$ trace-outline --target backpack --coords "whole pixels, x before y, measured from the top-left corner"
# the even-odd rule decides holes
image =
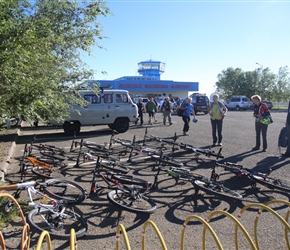
[[[278,140],[278,147],[280,147],[284,148],[288,146],[288,141],[289,137],[288,139],[287,128],[285,127],[283,127],[280,132]]]
[[[177,114],[177,115],[181,117],[183,114],[184,110],[183,110],[179,108],[178,107]]]

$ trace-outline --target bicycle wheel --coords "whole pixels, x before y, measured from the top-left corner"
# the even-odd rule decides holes
[[[64,177],[64,173],[63,175],[62,171],[54,169],[42,167],[34,167],[30,170],[39,177],[51,179],[52,178],[62,178]]]
[[[117,173],[123,173],[125,174],[129,172],[129,168],[122,164],[118,162],[111,161],[107,159],[105,159],[101,161],[100,160],[99,165],[102,169],[103,168],[110,170]]]
[[[70,229],[74,227],[77,238],[81,237],[86,234],[87,228],[87,224],[83,218],[78,214],[69,208],[65,208],[64,214],[55,214],[49,210],[45,208],[36,208],[29,212],[27,219],[30,225],[39,232],[48,231],[51,237],[61,239],[66,239],[66,240],[70,238]]]
[[[44,193],[48,195],[49,197],[64,201],[68,203],[72,203],[77,204],[81,203],[86,197],[86,190],[76,183],[65,179],[52,179],[46,181],[44,186]]]
[[[276,189],[287,192],[290,192],[290,186],[289,182],[287,183],[286,181],[275,178],[267,177],[265,176],[261,177],[263,176],[252,174],[254,175],[249,175],[250,179],[251,179],[256,182],[271,189]]]
[[[67,160],[66,159],[66,157],[65,156],[54,152],[55,151],[44,150],[40,150],[40,154],[49,158],[55,159],[61,161]]]
[[[144,188],[148,189],[151,185],[152,183],[146,180],[140,179],[141,178],[136,178],[130,175],[121,175],[115,174],[111,177],[116,180],[122,184],[134,185],[141,186]]]
[[[154,201],[151,199],[141,194],[137,191],[129,192],[125,192],[121,190],[113,190],[108,193],[107,197],[108,199],[111,203],[119,208],[135,213],[144,213],[149,214],[154,213],[156,209],[156,205]]]
[[[212,194],[219,197],[228,198],[236,200],[242,200],[243,197],[238,193],[226,187],[219,183],[210,181],[208,180],[196,180],[192,182],[196,189],[196,195],[200,189],[201,190],[207,193]]]

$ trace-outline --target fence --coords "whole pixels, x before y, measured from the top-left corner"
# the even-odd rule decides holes
[[[196,215],[189,216],[184,222],[182,226],[180,242],[180,249],[184,250],[184,242],[185,232],[189,222],[193,220],[197,220],[203,225],[202,242],[202,249],[206,249],[207,230],[209,231],[215,242],[218,249],[222,250],[223,247],[216,233],[210,224],[210,222],[216,215],[223,215],[230,219],[234,224],[235,228],[234,232],[235,248],[239,250],[238,237],[238,232],[241,231],[247,240],[249,245],[249,249],[258,250],[260,249],[258,235],[258,224],[260,216],[264,210],[265,210],[274,216],[285,228],[284,234],[285,234],[286,245],[287,245],[285,249],[290,249],[290,244],[288,235],[290,231],[289,221],[290,211],[290,202],[282,200],[273,200],[263,204],[252,203],[245,206],[241,209],[239,214],[236,219],[232,214],[222,210],[213,211],[206,219]],[[16,206],[22,220],[23,226],[20,246],[20,250],[29,250],[30,244],[30,228],[18,203],[14,197],[9,194],[4,193],[0,193],[0,197],[6,197],[11,199]],[[251,208],[259,208],[254,223],[254,240],[252,239],[247,231],[241,223],[240,220],[245,211]],[[154,222],[149,220],[144,223],[142,231],[142,250],[146,249],[145,239],[147,227],[152,227],[158,238],[162,249],[167,250],[168,249],[164,240],[158,228]],[[122,237],[127,250],[131,250],[129,239],[125,227],[120,223],[116,229],[116,250],[120,250],[120,243]],[[40,236],[35,250],[41,250],[44,239],[46,239],[47,249],[52,250],[51,238],[48,232],[44,231]],[[286,214],[285,219],[270,207],[269,206],[274,204],[280,204],[288,206],[288,210]],[[78,247],[75,231],[72,227],[70,234],[70,250],[76,250]],[[5,239],[0,231],[0,247],[4,250],[6,249]]]

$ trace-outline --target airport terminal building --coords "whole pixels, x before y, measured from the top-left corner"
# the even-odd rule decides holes
[[[199,82],[182,82],[170,80],[161,80],[160,77],[163,72],[164,74],[165,63],[158,61],[149,60],[138,63],[138,70],[139,76],[124,76],[114,80],[103,80],[89,81],[89,85],[96,83],[98,83],[101,87],[115,89],[124,89],[129,91],[132,97],[162,97],[166,96],[183,98],[188,97],[190,93],[199,91]]]

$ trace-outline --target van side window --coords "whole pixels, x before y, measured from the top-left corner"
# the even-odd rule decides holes
[[[84,99],[88,102],[92,104],[96,104],[100,103],[101,100],[99,95],[97,95],[99,96],[95,95],[91,94],[93,95],[84,95]]]
[[[112,103],[113,99],[112,101],[112,94],[104,94],[104,103]]]
[[[116,94],[116,103],[128,103],[128,98],[126,94]]]

